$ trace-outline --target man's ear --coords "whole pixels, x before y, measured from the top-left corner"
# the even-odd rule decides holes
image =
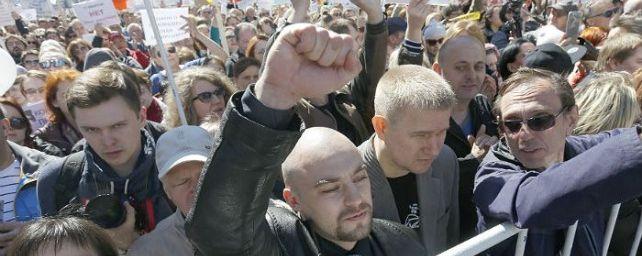
[[[569,109],[565,116],[567,122],[569,122],[569,124],[567,132],[567,136],[568,136],[572,135],[573,131],[575,128],[577,124],[579,118],[578,107],[576,106],[574,106],[570,109]]]
[[[139,125],[141,129],[144,127],[145,127],[147,119],[146,115],[146,111],[147,111],[146,107],[143,106],[142,105],[138,115],[139,117]]]
[[[442,73],[442,69],[440,65],[436,62],[434,62],[432,66],[433,71],[434,71],[439,74],[442,75],[443,75]]]
[[[294,210],[298,212],[300,209],[299,201],[298,199],[294,194],[289,187],[285,187],[282,193],[284,199],[289,206]]]
[[[379,139],[384,140],[385,140],[385,133],[387,129],[388,123],[387,119],[383,116],[379,115],[375,115],[372,119],[372,124],[375,131],[375,133]]]

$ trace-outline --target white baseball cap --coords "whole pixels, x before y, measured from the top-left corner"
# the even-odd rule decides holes
[[[205,162],[212,148],[213,140],[209,133],[204,129],[197,126],[181,126],[172,129],[162,135],[157,141],[156,148],[155,158],[158,169],[158,176],[160,180],[163,177],[174,167],[182,163],[193,161]]]

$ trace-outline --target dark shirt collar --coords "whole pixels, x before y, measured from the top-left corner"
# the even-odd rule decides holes
[[[346,250],[339,246],[317,235],[319,247],[322,256],[348,256],[350,255],[369,256],[373,255],[373,251],[370,245],[369,236],[357,242],[355,246],[350,251]]]

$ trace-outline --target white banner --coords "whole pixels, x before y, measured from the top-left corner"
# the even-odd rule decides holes
[[[181,28],[186,25],[186,21],[179,16],[188,16],[188,10],[187,6],[182,8],[154,9],[154,13],[160,34],[164,44],[173,43],[190,37],[188,32]],[[146,43],[151,46],[156,45],[157,44],[155,39],[151,23],[145,10],[141,10],[140,13],[142,20]]]
[[[6,1],[2,1],[1,3],[0,1],[0,26],[6,26],[15,25],[15,22],[11,15],[11,11],[13,10],[13,5],[12,5]]]
[[[351,2],[348,0],[331,0],[330,3],[337,5],[337,4],[341,4],[344,8],[345,9],[349,9],[358,10],[359,8]]]
[[[22,107],[25,113],[31,124],[33,131],[34,131],[46,125],[48,121],[46,113],[45,101],[41,101],[36,103],[31,104],[27,104]]]
[[[24,21],[36,21],[37,19],[37,10],[35,9],[25,9],[20,12],[20,14]]]
[[[120,19],[114,6],[112,0],[92,0],[84,2],[75,4],[73,4],[74,12],[76,16],[87,30],[93,30],[94,26],[99,23],[106,27],[111,25],[120,24]]]

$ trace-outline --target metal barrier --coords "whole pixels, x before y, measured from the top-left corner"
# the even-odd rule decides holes
[[[519,229],[510,223],[506,222],[496,226],[438,255],[439,256],[469,256],[476,255],[518,234],[515,252],[515,256],[523,256],[525,251],[528,229]],[[615,226],[620,207],[620,204],[616,204],[611,209],[609,218],[604,237],[604,242],[601,255],[606,256]],[[577,221],[573,225],[569,227],[566,234],[565,243],[561,253],[562,256],[566,256],[570,255],[578,223]],[[629,256],[635,256],[642,238],[642,214],[641,214],[636,233]]]

